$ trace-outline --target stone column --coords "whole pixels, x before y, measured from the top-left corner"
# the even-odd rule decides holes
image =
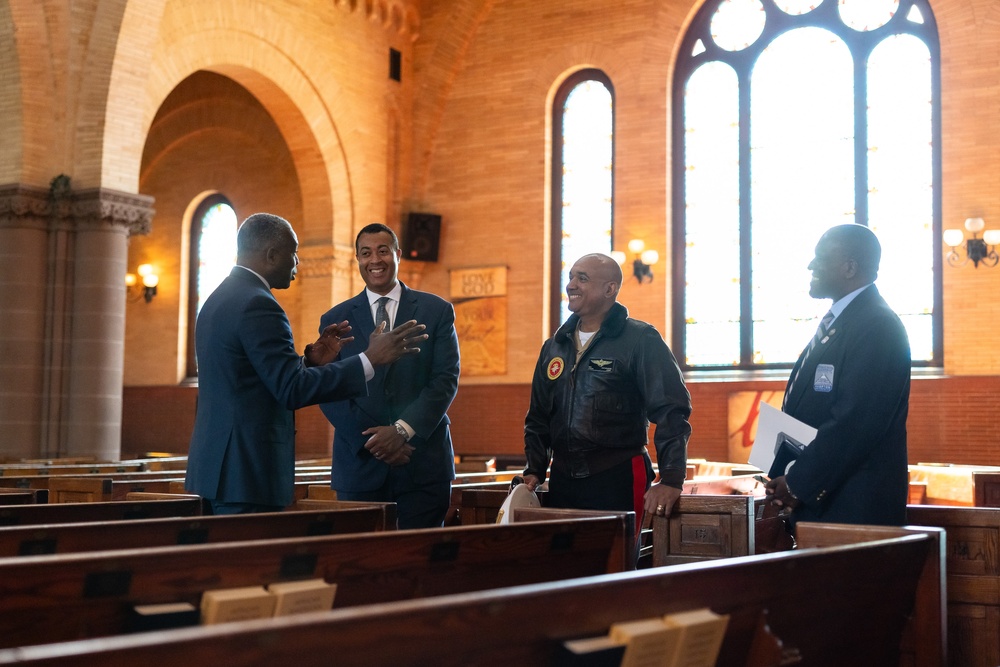
[[[149,233],[152,216],[152,198],[101,189],[94,189],[72,194],[72,215],[75,231],[72,274],[73,296],[69,311],[71,337],[69,353],[68,382],[64,445],[61,450],[65,456],[91,455],[101,460],[118,460],[121,449],[122,384],[124,363],[124,322],[126,294],[124,284],[127,262],[127,240],[131,233]]]
[[[46,327],[48,267],[47,259],[51,208],[47,190],[14,184],[0,187],[0,457],[13,459],[36,458],[44,455],[41,449],[45,385],[46,349]]]
[[[16,184],[0,186],[0,457],[13,459],[85,456],[113,460],[120,457],[126,253],[128,235],[149,232],[153,212],[150,197],[97,189],[72,193],[68,178],[59,175],[48,190]]]

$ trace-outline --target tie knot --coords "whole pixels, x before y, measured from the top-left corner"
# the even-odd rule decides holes
[[[834,315],[832,311],[828,311],[824,316],[821,321],[820,326],[824,332],[829,328],[831,324],[834,319]]]

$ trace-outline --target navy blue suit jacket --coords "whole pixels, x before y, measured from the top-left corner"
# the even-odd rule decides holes
[[[391,424],[398,419],[404,420],[416,433],[409,443],[414,449],[409,462],[399,468],[401,475],[397,475],[397,490],[404,490],[411,483],[416,486],[438,481],[454,479],[454,456],[447,412],[457,392],[460,364],[454,310],[450,303],[433,294],[415,291],[403,286],[394,322],[399,324],[412,319],[424,324],[429,338],[423,343],[419,354],[405,356],[388,366],[376,367],[376,377],[369,382],[369,395],[322,404],[321,409],[335,429],[333,447],[332,484],[334,489],[353,492],[372,491],[380,488],[386,480],[391,467],[375,458],[363,447],[368,438],[361,433],[370,427]],[[354,341],[341,349],[341,359],[353,358],[367,348],[369,337],[374,328],[373,316],[366,293],[362,293],[335,306],[322,316],[320,328],[346,320],[351,324]]]
[[[199,385],[197,413],[189,450],[185,488],[207,499],[287,507],[293,500],[294,459],[294,409],[346,396],[366,394],[364,368],[357,358],[306,369],[294,346],[289,320],[271,292],[255,274],[237,266],[205,302],[198,317],[196,332]]]
[[[869,524],[901,525],[905,523],[908,482],[906,435],[911,363],[909,342],[904,326],[873,285],[861,292],[835,320],[826,341],[816,344],[793,387],[786,387],[785,412],[819,430],[813,442],[805,449],[787,475],[786,482],[802,503],[794,513],[795,520]],[[802,362],[801,355],[790,377]]]

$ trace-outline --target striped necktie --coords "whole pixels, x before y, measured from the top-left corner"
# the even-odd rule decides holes
[[[787,402],[787,397],[791,394],[800,373],[802,369],[805,365],[810,355],[818,343],[828,334],[830,326],[834,319],[834,314],[829,310],[822,319],[813,337],[804,352],[801,362],[796,370],[791,382],[785,395],[785,402]]]
[[[391,328],[389,317],[387,312],[386,305],[390,299],[383,296],[378,299],[375,317],[376,329],[380,323],[385,322],[385,327],[384,331],[389,331]]]

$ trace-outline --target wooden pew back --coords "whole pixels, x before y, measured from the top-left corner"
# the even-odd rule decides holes
[[[911,611],[920,575],[936,544],[928,534],[902,534],[887,540],[707,562],[429,599],[366,606],[274,621],[258,621],[111,638],[105,640],[0,651],[0,664],[106,666],[110,664],[142,664],[146,667],[283,664],[307,667],[330,664],[332,649],[338,665],[435,665],[440,667],[497,664],[551,664],[557,647],[565,639],[605,634],[612,623],[705,607],[730,616],[717,665],[723,667],[771,664],[796,664],[826,667],[897,664],[904,623]],[[773,662],[753,661],[762,645],[773,653]]]
[[[1000,562],[1000,508],[930,506],[910,505],[907,509],[907,520],[912,525],[941,527],[947,532],[947,547],[946,552],[949,664],[973,667],[995,667],[1000,664]]]
[[[4,631],[0,641],[7,647],[123,633],[130,605],[188,601],[197,606],[203,590],[267,584],[278,581],[321,577],[338,585],[334,607],[348,607],[375,602],[397,600],[607,573],[615,544],[621,543],[622,523],[615,517],[585,517],[571,520],[521,523],[498,526],[475,526],[170,547],[0,559],[0,626]]]
[[[89,521],[108,521],[186,516],[198,516],[202,514],[202,502],[200,498],[183,498],[178,500],[126,501],[86,503],[34,504],[0,507],[0,526],[17,526]]]
[[[364,532],[383,530],[384,513],[381,507],[372,505],[328,510],[197,517],[193,518],[166,518],[7,527],[0,528],[0,557],[86,552],[193,544],[206,544],[263,539],[274,539]]]

